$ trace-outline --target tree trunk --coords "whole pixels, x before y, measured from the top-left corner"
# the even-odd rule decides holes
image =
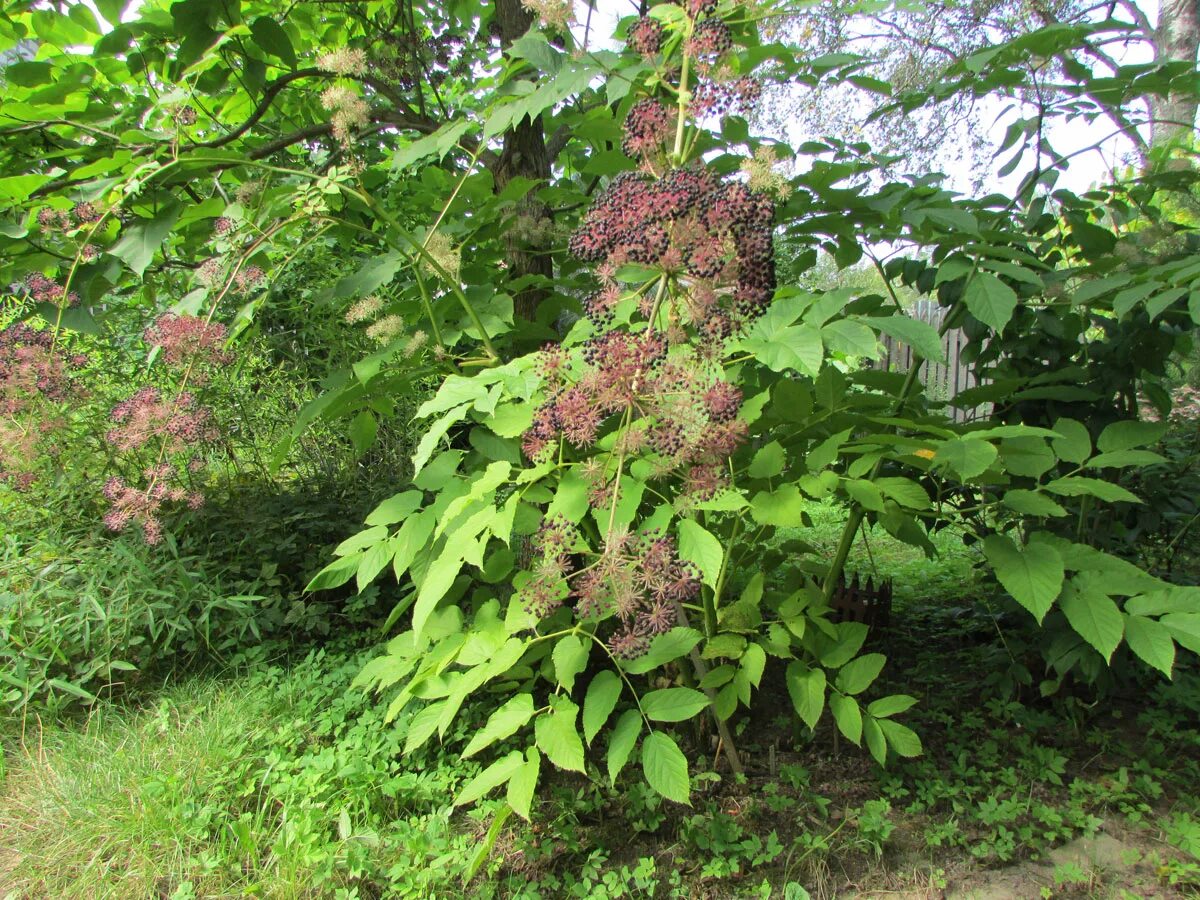
[[[1160,62],[1183,61],[1195,66],[1200,45],[1200,0],[1162,0],[1157,30],[1154,36],[1156,59]],[[1190,93],[1171,93],[1166,97],[1156,97],[1153,102],[1152,145],[1159,145],[1192,138],[1197,112],[1197,98]]]
[[[492,171],[495,192],[500,194],[514,178],[522,177],[540,181],[516,202],[517,227],[508,230],[506,258],[510,278],[517,279],[531,275],[553,277],[552,240],[549,227],[550,209],[534,197],[535,192],[552,177],[542,118],[532,119],[526,117],[504,134],[502,151]],[[529,29],[534,17],[517,0],[495,0],[495,21],[502,48],[506,48]],[[517,318],[533,321],[540,302],[550,293],[543,285],[521,287],[514,298],[514,311]]]

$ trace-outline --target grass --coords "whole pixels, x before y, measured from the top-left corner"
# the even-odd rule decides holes
[[[403,734],[384,720],[380,704],[350,684],[371,652],[346,641],[290,662],[177,682],[123,703],[99,703],[86,718],[41,722],[31,717],[5,733],[0,802],[0,898],[397,897],[744,897],[821,898],[897,892],[937,898],[948,886],[1034,897],[1190,896],[1200,894],[1200,677],[1182,668],[1172,684],[1139,675],[1099,704],[1066,691],[1044,699],[1036,691],[1004,690],[1002,675],[1023,638],[1007,619],[958,614],[975,591],[971,551],[949,534],[938,535],[939,558],[930,560],[874,530],[852,555],[852,567],[893,576],[898,606],[890,630],[874,638],[890,656],[881,692],[906,691],[922,700],[905,718],[925,739],[925,756],[880,770],[855,746],[835,743],[828,723],[811,735],[797,735],[785,710],[736,723],[749,774],[737,779],[693,765],[697,787],[692,808],[675,806],[636,784],[610,791],[573,775],[549,772],[530,827],[511,817],[477,879],[466,878],[498,802],[468,813],[450,806],[453,795],[481,764],[431,746],[410,758],[401,757]],[[832,507],[819,507],[810,526],[791,535],[828,551],[837,540],[840,518]],[[446,741],[456,748],[487,713],[471,709]],[[1100,861],[1088,855],[1093,845],[1108,849]]]

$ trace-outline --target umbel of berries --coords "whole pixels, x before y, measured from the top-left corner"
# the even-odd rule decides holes
[[[528,612],[541,619],[568,605],[578,619],[614,620],[605,640],[613,656],[630,657],[646,651],[652,638],[680,623],[685,605],[701,592],[697,573],[681,559],[670,535],[634,527],[640,491],[671,502],[678,513],[711,499],[728,485],[729,459],[746,440],[741,390],[724,377],[725,341],[764,312],[777,287],[773,249],[774,201],[734,176],[719,175],[700,162],[686,163],[690,109],[645,96],[631,105],[624,124],[623,150],[639,167],[616,176],[601,192],[570,239],[568,248],[579,261],[594,265],[600,289],[584,304],[592,331],[576,350],[548,347],[541,358],[545,396],[524,436],[523,451],[532,461],[566,466],[584,482],[591,517],[600,527],[600,548],[590,550],[586,528],[555,516],[544,522],[536,540],[538,557],[519,593]],[[713,15],[715,4],[688,0],[688,39],[675,46],[697,64],[691,70],[705,79],[732,44],[727,26]],[[658,21],[645,17],[629,30],[630,47],[644,56],[673,52]],[[637,488],[630,488],[636,460]],[[688,98],[687,84],[675,96]]]

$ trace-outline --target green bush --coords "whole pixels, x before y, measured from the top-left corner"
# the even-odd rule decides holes
[[[169,536],[157,551],[146,547],[137,538],[113,540],[45,536],[26,544],[9,534],[0,548],[0,700],[7,712],[17,712],[29,705],[56,709],[125,687],[153,666],[171,666],[191,658],[227,656],[262,637],[258,619],[270,586],[256,581],[228,581],[199,557],[182,554]]]

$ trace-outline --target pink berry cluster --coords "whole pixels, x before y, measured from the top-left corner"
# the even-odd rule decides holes
[[[580,569],[576,562],[585,546],[577,528],[559,516],[544,521],[537,536],[539,555],[529,580],[520,590],[520,599],[530,613],[542,619],[570,599],[579,618],[603,619],[615,616],[620,624],[606,642],[614,656],[631,659],[647,651],[652,638],[677,626],[679,605],[696,597],[701,586],[693,566],[680,560],[672,539],[664,536],[634,534],[624,529],[614,529],[609,534],[603,551],[594,562]]]
[[[0,331],[0,481],[20,490],[27,490],[36,479],[36,461],[44,451],[54,449],[53,437],[64,425],[61,407],[82,394],[74,374],[88,363],[86,355],[68,353],[56,344],[50,330],[35,328],[24,322],[16,322]]]
[[[739,181],[723,180],[698,166],[672,169],[660,178],[642,173],[621,173],[597,200],[572,238],[568,248],[583,262],[604,262],[602,276],[628,262],[661,267],[666,273],[687,279],[693,301],[692,323],[710,333],[726,335],[761,313],[772,297],[776,284],[772,236],[775,203],[768,195],[756,193]],[[619,297],[610,290],[591,301],[590,309],[603,314]]]
[[[200,317],[165,313],[157,318],[144,332],[143,337],[146,343],[159,348],[165,362],[172,365],[181,365],[191,361],[200,365],[225,365],[232,361],[232,355],[223,348],[227,333],[225,326]]]
[[[165,504],[184,504],[194,510],[203,505],[204,495],[193,487],[193,478],[206,468],[202,453],[221,437],[212,411],[187,389],[188,384],[203,385],[214,367],[228,364],[233,356],[224,348],[227,332],[225,326],[197,316],[164,313],[145,329],[143,337],[147,344],[159,350],[162,364],[180,374],[173,390],[146,385],[112,408],[106,442],[139,466],[142,481],[136,485],[116,475],[105,484],[104,495],[110,504],[103,523],[113,531],[123,531],[132,524],[140,526],[144,539],[153,546],[162,540],[161,516]]]
[[[69,231],[77,227],[98,222],[102,215],[95,205],[89,202],[79,202],[74,205],[71,210],[60,210],[49,207],[42,208],[37,214],[37,222],[42,231],[46,233]]]
[[[35,272],[26,277],[23,284],[29,298],[36,303],[45,303],[58,307],[76,307],[79,302],[79,295],[73,291],[68,292],[63,286],[39,272]]]

